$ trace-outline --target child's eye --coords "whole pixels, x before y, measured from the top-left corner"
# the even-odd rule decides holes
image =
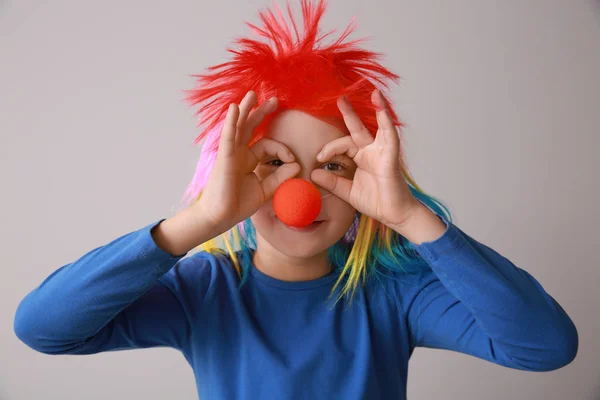
[[[274,160],[269,161],[264,164],[276,166],[278,167],[283,165],[284,163],[284,162],[278,159],[274,159]]]
[[[345,168],[343,164],[335,163],[336,162],[332,162],[325,164],[324,167],[326,170],[333,171],[340,171]]]

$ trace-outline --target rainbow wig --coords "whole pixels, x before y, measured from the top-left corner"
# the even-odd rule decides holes
[[[203,143],[195,174],[185,193],[182,204],[190,204],[199,199],[216,159],[220,134],[230,103],[239,104],[249,90],[256,92],[259,105],[274,95],[279,99],[278,109],[266,117],[254,132],[250,146],[265,136],[270,123],[277,114],[290,109],[303,111],[317,118],[330,117],[343,118],[336,103],[338,97],[346,95],[369,131],[374,137],[378,129],[375,110],[371,100],[372,90],[379,89],[384,94],[391,81],[395,82],[400,78],[379,63],[381,54],[365,50],[358,45],[362,40],[346,40],[356,27],[354,19],[336,40],[326,46],[322,41],[333,33],[320,34],[319,23],[326,9],[326,0],[300,0],[303,18],[303,30],[299,29],[288,3],[287,10],[291,25],[288,25],[282,12],[275,4],[274,9],[258,12],[263,26],[248,25],[262,40],[243,38],[237,40],[238,49],[227,49],[233,56],[232,60],[209,68],[206,74],[193,75],[198,81],[197,88],[187,91],[187,100],[194,106],[198,106],[199,124],[206,126],[196,139],[194,144]],[[408,273],[416,267],[423,266],[424,261],[403,237],[377,221],[358,213],[350,229],[329,251],[331,263],[341,273],[331,293],[340,287],[338,300],[345,295],[353,295],[358,286],[371,277],[389,271],[402,271]],[[227,255],[231,258],[243,285],[256,247],[256,235],[249,217],[221,236],[225,249],[221,248],[214,239],[201,245],[200,249],[216,255]],[[440,201],[424,193],[410,176],[400,148],[402,173],[413,195],[435,213],[451,221],[450,212]],[[394,123],[400,129],[402,124],[386,99]]]

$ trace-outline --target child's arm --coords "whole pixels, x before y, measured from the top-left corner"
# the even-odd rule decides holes
[[[446,232],[435,241],[413,245],[430,265],[433,271],[421,283],[418,291],[412,298],[408,307],[408,320],[414,346],[448,349],[465,353],[511,368],[538,371],[549,371],[565,366],[573,360],[578,350],[578,333],[572,321],[563,309],[542,287],[532,276],[492,249],[467,235],[457,227],[442,218],[447,226]]]
[[[21,301],[16,313],[14,324],[15,333],[27,345],[40,352],[51,354],[87,354],[120,349],[165,346],[184,349],[190,328],[187,313],[180,289],[180,275],[184,265],[195,262],[192,257],[182,260],[183,255],[174,256],[157,246],[152,236],[152,229],[165,222],[159,221],[134,232],[129,233],[87,253],[74,262],[66,265],[55,271]],[[206,290],[208,283],[197,279],[198,291]],[[194,265],[197,269],[203,266]]]
[[[226,231],[255,213],[265,201],[269,200],[280,183],[296,175],[300,169],[289,149],[276,141],[263,139],[249,146],[253,131],[267,115],[277,109],[277,99],[273,98],[253,109],[257,102],[256,93],[250,91],[238,106],[231,103],[219,139],[219,148],[215,163],[199,200],[173,217],[123,236],[86,254],[78,260],[57,270],[21,301],[15,317],[14,330],[18,337],[31,347],[41,352],[56,354],[86,354],[119,349],[158,346],[169,346],[181,349],[186,345],[190,331],[188,315],[194,311],[187,309],[181,286],[191,283],[199,286],[189,290],[202,297],[210,283],[210,269],[198,265],[200,258],[196,256],[181,260],[188,251]],[[260,181],[253,172],[259,162],[276,155],[287,163]]]
[[[411,192],[401,160],[399,136],[387,102],[379,90],[374,90],[371,99],[376,111],[378,129],[374,139],[346,97],[338,99],[338,106],[351,136],[336,139],[326,144],[318,157],[319,161],[326,161],[339,154],[347,154],[358,165],[352,181],[322,169],[313,171],[311,177],[316,183],[350,204],[360,212],[393,229],[411,242],[434,270],[418,286],[416,294],[411,297],[405,290],[397,290],[398,294],[403,294],[414,345],[442,348],[468,353],[509,367],[542,371],[563,367],[575,357],[578,345],[578,336],[574,324],[556,301],[548,295],[533,277],[490,248],[472,239],[446,220],[446,231],[433,214],[422,220],[424,208]]]

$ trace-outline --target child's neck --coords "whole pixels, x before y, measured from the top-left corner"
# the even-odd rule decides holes
[[[259,247],[253,256],[253,263],[256,268],[263,273],[275,279],[286,281],[308,281],[318,279],[328,274],[331,270],[331,266],[329,258],[326,252],[307,258],[300,258],[290,257],[269,246],[263,247]]]

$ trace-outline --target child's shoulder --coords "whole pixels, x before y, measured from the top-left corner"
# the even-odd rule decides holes
[[[179,290],[192,292],[196,294],[202,293],[206,294],[212,291],[212,288],[217,285],[223,285],[236,284],[236,272],[232,266],[230,258],[225,254],[216,254],[204,251],[201,251],[188,255],[178,261],[161,279],[164,283],[168,283]]]
[[[377,263],[374,269],[376,271],[373,276],[378,276],[379,280],[393,284],[404,286],[408,285],[413,286],[417,285],[421,282],[428,279],[432,276],[433,272],[430,265],[424,259],[411,259],[410,262],[400,262],[390,265],[390,263],[384,264],[383,262]]]
[[[424,264],[409,270],[403,270],[402,268],[381,270],[369,280],[369,285],[375,285],[379,290],[383,289],[384,292],[395,297],[399,304],[404,308],[427,286],[437,279],[437,277],[429,265]]]

